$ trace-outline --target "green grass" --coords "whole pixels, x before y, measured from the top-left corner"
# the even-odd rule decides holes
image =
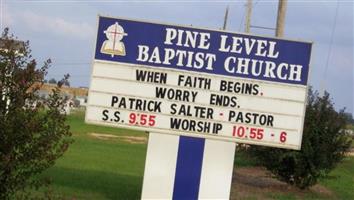
[[[328,178],[321,180],[320,183],[333,191],[339,199],[354,199],[354,157],[346,157],[342,163],[338,165],[338,167],[330,173]]]
[[[119,129],[90,125],[83,123],[84,114],[80,112],[69,116],[68,120],[75,141],[70,147],[63,157],[56,162],[55,166],[46,171],[43,175],[51,178],[52,182],[51,186],[55,194],[59,194],[67,198],[84,199],[136,199],[140,198],[146,150],[146,144],[132,144],[115,140],[100,140],[87,135],[91,132],[133,136],[144,135],[145,133],[123,129]]]

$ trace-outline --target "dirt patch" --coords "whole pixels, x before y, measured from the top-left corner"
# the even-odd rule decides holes
[[[345,154],[348,156],[354,156],[354,152],[349,152]]]
[[[126,142],[133,144],[146,144],[148,139],[146,138],[148,137],[140,136],[119,136],[110,134],[94,133],[89,133],[90,136],[96,138],[96,139],[105,140],[118,140]]]
[[[345,154],[349,156],[354,156],[354,148],[352,148]]]
[[[318,196],[333,197],[334,199],[334,194],[326,188],[320,185],[316,185],[307,190],[302,190],[279,181],[272,177],[272,176],[268,171],[263,168],[259,167],[246,167],[244,168],[239,168],[234,170],[233,179],[231,189],[231,198],[236,200],[241,199],[249,199],[247,198],[256,199],[272,199],[276,196],[282,195],[286,196],[291,194],[299,199],[303,199],[305,194],[317,194]]]

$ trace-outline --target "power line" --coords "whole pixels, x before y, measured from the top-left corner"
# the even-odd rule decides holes
[[[327,56],[325,68],[324,74],[324,78],[322,80],[321,87],[321,91],[323,95],[324,93],[325,87],[327,76],[327,74],[329,63],[330,58],[332,53],[332,49],[334,37],[335,30],[337,25],[337,19],[339,7],[339,1],[337,0],[337,3],[335,12],[334,21],[332,27],[332,29],[330,39],[329,50]]]

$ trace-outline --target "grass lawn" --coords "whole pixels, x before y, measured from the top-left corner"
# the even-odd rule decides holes
[[[71,127],[71,131],[75,141],[70,147],[63,157],[58,160],[54,166],[46,171],[43,176],[49,177],[52,181],[51,188],[56,196],[64,197],[66,199],[139,199],[141,192],[147,144],[134,144],[122,141],[118,139],[104,140],[93,137],[89,133],[100,133],[124,136],[140,136],[147,137],[146,133],[136,131],[91,125],[84,124],[84,112],[77,112],[68,116],[68,123]],[[321,180],[320,184],[332,191],[336,199],[354,199],[354,157],[347,157],[330,175],[328,179]],[[245,154],[237,151],[235,159],[235,167],[249,167],[253,166],[257,163]],[[272,193],[266,198],[273,199],[299,199],[298,195],[290,193]],[[322,199],[322,196],[308,192],[304,192],[300,199]]]
[[[339,164],[337,168],[330,173],[328,178],[321,180],[320,183],[333,191],[338,198],[339,199],[354,199],[354,157],[352,156],[350,157],[346,157],[343,162],[344,163]]]
[[[51,178],[52,182],[52,188],[55,194],[58,193],[67,198],[82,199],[136,199],[140,198],[146,150],[146,144],[132,144],[116,140],[100,140],[89,135],[90,132],[129,136],[146,136],[146,133],[128,130],[88,125],[84,123],[84,112],[78,112],[69,116],[68,119],[75,142],[70,147],[63,157],[56,162],[55,166],[46,171],[44,175]]]

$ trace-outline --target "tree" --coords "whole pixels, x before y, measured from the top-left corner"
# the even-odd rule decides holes
[[[346,152],[350,148],[351,140],[343,131],[346,125],[346,119],[344,113],[344,109],[338,113],[334,108],[329,93],[326,92],[321,98],[317,92],[313,92],[310,88],[308,97],[302,141],[302,147],[300,151],[289,150],[265,147],[261,147],[251,146],[251,152],[257,157],[261,164],[269,170],[281,180],[294,185],[302,189],[307,188],[317,183],[318,179],[327,175],[343,158]]]
[[[53,78],[51,78],[48,82],[48,83],[53,84],[57,84],[57,81]]]
[[[352,113],[344,113],[345,116],[348,124],[354,124],[354,119]]]
[[[31,52],[29,48],[29,42],[25,42],[20,51],[16,50],[16,41],[6,28],[2,34],[3,43],[0,52],[0,154],[0,199],[9,199],[14,197],[24,191],[29,187],[37,187],[44,183],[44,180],[37,178],[39,174],[49,167],[54,165],[56,159],[63,155],[72,141],[69,126],[65,124],[66,116],[61,114],[66,103],[59,93],[61,85],[56,87],[48,99],[41,99],[37,93],[44,81],[44,77],[51,62],[47,60],[42,67],[37,69],[36,61],[32,59]],[[69,77],[65,75],[64,80]]]

